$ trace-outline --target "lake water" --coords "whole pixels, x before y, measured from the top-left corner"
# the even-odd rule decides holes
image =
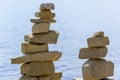
[[[114,80],[120,80],[120,9],[120,1],[118,0],[66,0],[0,0],[0,80],[8,80],[6,79],[13,80],[18,80],[21,75],[20,74],[20,65],[14,65],[10,63],[10,59],[14,57],[20,56],[24,55],[21,52],[21,42],[23,42],[23,39],[24,35],[29,34],[31,33],[32,23],[30,23],[29,19],[34,18],[35,18],[34,13],[39,10],[39,7],[41,3],[50,2],[54,3],[56,8],[53,12],[57,13],[55,18],[58,22],[54,24],[51,24],[51,29],[54,30],[58,31],[60,35],[59,36],[58,42],[57,44],[49,45],[51,51],[57,50],[63,52],[62,56],[59,60],[55,62],[56,72],[63,72],[63,79],[61,80],[71,80],[75,77],[82,77],[81,68],[82,64],[87,60],[84,60],[78,59],[79,50],[83,47],[87,47],[87,43],[86,39],[92,36],[94,32],[99,31],[104,31],[106,36],[108,36],[110,40],[110,45],[108,45],[108,50],[109,50],[107,55],[105,58],[112,61],[115,65],[115,67]]]

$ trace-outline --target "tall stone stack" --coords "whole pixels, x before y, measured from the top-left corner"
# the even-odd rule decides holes
[[[39,19],[31,19],[30,21],[35,24],[32,27],[32,34],[28,35],[25,35],[24,40],[26,41],[21,44],[22,52],[25,55],[23,56],[11,59],[11,63],[14,64],[22,64],[20,69],[22,76],[20,79],[21,80],[61,80],[62,74],[61,72],[56,73],[53,61],[56,61],[61,57],[62,53],[57,51],[49,51],[48,46],[48,44],[56,44],[57,42],[58,37],[59,33],[54,30],[50,30],[50,23],[54,23],[57,21],[53,19],[55,17],[55,13],[52,13],[51,10],[54,10],[54,4],[52,3],[42,3],[40,7],[40,12],[36,12],[35,15]]]
[[[88,47],[89,48],[82,48],[80,49],[79,58],[82,59],[89,59],[83,64],[82,69],[83,80],[112,80],[108,78],[107,77],[113,76],[114,72],[114,64],[110,61],[108,61],[105,59],[104,58],[106,55],[108,51],[107,47],[105,46],[108,45],[109,45],[109,40],[107,36],[104,36],[104,32],[102,31],[98,31],[100,32],[97,32],[93,35],[94,36],[87,39]]]

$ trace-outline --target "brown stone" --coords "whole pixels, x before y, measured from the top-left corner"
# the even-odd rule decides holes
[[[89,47],[101,47],[107,45],[109,45],[109,41],[108,37],[90,37],[92,38],[88,38],[87,41]]]
[[[29,63],[25,63],[23,64],[22,64],[20,68],[21,70],[21,74],[25,75],[28,70],[28,67]]]
[[[24,56],[11,59],[11,63],[14,64],[18,64],[30,62],[37,61],[56,61],[61,57],[62,53],[57,51],[50,51],[52,52],[39,53],[28,55],[26,55]]]
[[[54,10],[55,8],[53,3],[43,3],[42,5],[41,3],[40,10],[49,10],[47,9],[51,10]]]
[[[47,33],[50,29],[50,23],[37,23],[33,25],[32,30],[33,35],[34,34],[43,33]]]
[[[53,18],[55,17],[55,13],[53,13],[49,10],[44,10],[46,11],[36,12],[35,15],[37,17],[39,17],[44,19]]]
[[[107,61],[103,59],[91,59],[87,61],[83,64],[82,69],[83,79],[86,80],[97,80],[107,77],[113,76],[114,72],[114,65],[111,61]]]
[[[48,44],[38,44],[32,43],[24,42],[21,44],[22,52],[22,53],[26,54],[30,54],[44,52],[48,52]]]
[[[55,23],[57,21],[53,19],[31,19],[29,20],[33,23]]]
[[[21,66],[21,73],[22,75],[31,76],[45,76],[50,75],[55,73],[55,70],[54,65],[52,61],[40,62],[36,62],[38,61],[34,62],[31,62],[27,64],[24,64]],[[25,65],[25,67],[23,66]],[[26,67],[26,65],[27,65],[27,66]],[[23,67],[24,67],[24,68],[23,69]]]
[[[53,30],[52,30],[47,33],[42,34],[30,35],[25,35],[24,40],[27,42],[40,43],[45,43],[56,44],[57,42],[58,37],[59,33]]]
[[[18,80],[39,80],[37,77],[27,76],[23,76]]]
[[[96,32],[93,36],[94,37],[103,37],[104,36],[104,32],[102,31],[98,31],[100,32]]]
[[[82,59],[96,58],[101,58],[106,56],[107,52],[107,47],[103,47],[99,48],[81,48],[79,54],[79,58]]]
[[[39,80],[61,80],[62,76],[62,73],[60,72],[58,73],[52,74],[46,77],[39,77]]]

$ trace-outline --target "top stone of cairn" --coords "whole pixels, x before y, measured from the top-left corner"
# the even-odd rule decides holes
[[[49,10],[47,9],[51,10],[54,10],[55,8],[53,3],[43,3],[42,5],[41,3],[40,10]]]
[[[103,37],[104,36],[104,32],[103,31],[99,31],[99,32],[94,33],[93,37]]]
[[[109,38],[106,36],[104,36],[104,32],[102,31],[98,31],[100,32],[97,32],[91,37],[87,39],[88,47],[102,47],[108,45],[109,45]]]

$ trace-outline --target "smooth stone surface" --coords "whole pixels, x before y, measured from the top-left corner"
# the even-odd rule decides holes
[[[45,10],[49,9],[50,10],[54,10],[55,8],[53,3],[44,3],[40,5],[40,10]]]
[[[24,41],[21,45],[22,53],[27,54],[31,54],[43,52],[48,52],[48,44],[37,44],[25,42]]]
[[[50,75],[46,77],[39,77],[39,80],[61,80],[62,76],[62,73],[60,72],[58,73],[57,73]]]
[[[79,58],[82,59],[96,58],[101,58],[106,56],[107,52],[107,47],[103,47],[99,48],[81,48],[79,54]]]
[[[87,61],[83,64],[82,69],[83,79],[86,80],[97,80],[107,77],[113,76],[114,72],[114,64],[110,61],[108,61],[104,59],[91,59]]]
[[[19,80],[40,80],[36,77],[26,76],[22,76]]]
[[[87,39],[88,47],[102,47],[106,45],[109,45],[109,41],[108,37],[91,37]]]
[[[31,19],[29,20],[33,23],[55,23],[57,21],[53,19]]]
[[[104,36],[104,32],[102,31],[98,31],[100,32],[96,32],[93,36],[94,37],[103,37]]]
[[[33,35],[34,34],[43,33],[47,33],[50,29],[50,23],[37,23],[33,25],[32,30]]]
[[[57,51],[50,51],[52,52],[39,53],[27,55],[24,56],[11,59],[11,63],[14,64],[18,64],[30,62],[37,61],[56,61],[61,57],[62,53]]]
[[[46,11],[36,12],[35,15],[37,17],[39,17],[44,19],[53,18],[55,17],[55,13],[53,13],[49,10],[44,10]]]
[[[21,67],[21,73],[22,75],[31,76],[47,76],[55,73],[55,68],[53,62],[52,61],[40,62],[39,62],[35,61],[37,62],[32,62],[23,64]]]
[[[59,33],[53,30],[52,30],[47,33],[34,35],[25,35],[24,40],[27,42],[39,43],[43,43],[56,44],[57,42],[58,37]]]

